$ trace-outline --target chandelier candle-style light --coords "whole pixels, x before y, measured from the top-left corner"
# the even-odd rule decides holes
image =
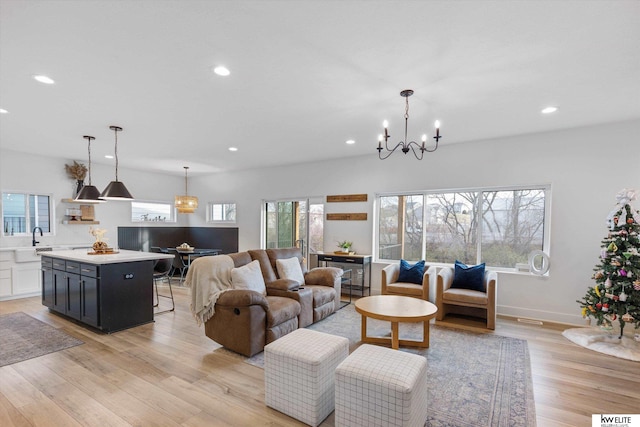
[[[185,195],[179,195],[175,196],[175,206],[179,213],[183,213],[187,214],[194,213],[198,206],[198,198],[194,196],[188,196],[188,177],[187,175],[189,167],[184,166],[185,172]]]
[[[105,200],[100,199],[100,192],[96,187],[92,185],[91,170],[91,141],[95,139],[95,137],[86,135],[82,137],[88,140],[88,185],[84,185],[81,190],[78,194],[75,199],[77,201],[99,203],[105,202]]]
[[[115,181],[111,181],[103,191],[100,196],[101,199],[110,200],[133,200],[133,197],[122,182],[118,180],[118,154],[117,150],[118,146],[117,132],[124,130],[118,126],[110,126],[109,128],[114,131],[115,135]]]
[[[400,147],[402,152],[406,154],[411,150],[418,160],[422,160],[425,151],[428,152],[432,152],[437,151],[439,139],[443,136],[440,136],[440,122],[436,120],[435,123],[436,135],[433,137],[436,141],[435,147],[431,149],[426,148],[427,134],[422,134],[422,141],[421,145],[413,141],[408,142],[407,136],[408,130],[409,106],[408,99],[415,91],[408,89],[400,92],[400,96],[405,97],[405,115],[404,113],[405,124],[404,141],[400,141],[396,146],[390,149],[388,145],[388,140],[390,136],[388,132],[388,123],[385,119],[383,123],[384,131],[384,135],[380,134],[379,136],[377,149],[379,153],[379,158],[382,160],[386,159]],[[383,157],[382,152],[383,148],[382,143],[383,139],[387,153]],[[419,156],[417,151],[420,151]]]

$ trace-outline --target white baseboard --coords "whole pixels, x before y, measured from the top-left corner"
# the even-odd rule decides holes
[[[515,318],[519,318],[534,321],[549,322],[579,326],[587,326],[587,321],[579,314],[579,308],[575,308],[576,314],[561,313],[541,310],[536,310],[518,307],[499,305],[497,307],[497,315]]]

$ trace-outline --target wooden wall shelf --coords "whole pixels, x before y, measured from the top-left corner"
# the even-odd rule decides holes
[[[327,213],[326,215],[326,219],[329,220],[367,220],[367,213]]]
[[[81,204],[98,204],[102,202],[97,201],[79,201],[72,199],[66,198],[60,199],[62,200],[60,201],[64,203]]]
[[[76,225],[80,224],[89,225],[93,225],[100,224],[100,222],[98,221],[93,221],[71,220],[63,220],[63,224],[67,224]]]
[[[327,202],[366,202],[368,198],[367,194],[351,194],[349,195],[330,195],[326,196]]]

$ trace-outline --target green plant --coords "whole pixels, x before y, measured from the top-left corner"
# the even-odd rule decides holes
[[[352,246],[352,242],[348,241],[344,240],[346,241],[338,242],[338,247],[343,249],[347,250]]]

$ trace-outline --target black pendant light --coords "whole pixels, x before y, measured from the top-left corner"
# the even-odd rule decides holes
[[[100,195],[100,199],[111,200],[133,200],[133,197],[122,182],[118,181],[118,164],[117,141],[117,133],[123,129],[118,126],[110,126],[109,128],[114,131],[115,135],[115,160],[116,164],[115,173],[115,181],[111,181],[108,185]]]
[[[100,191],[96,187],[92,185],[91,170],[91,141],[95,139],[95,137],[86,135],[82,137],[88,140],[88,185],[84,185],[81,190],[78,194],[75,199],[76,201],[85,202],[90,202],[94,203],[99,202],[105,202],[105,200],[100,199]]]

